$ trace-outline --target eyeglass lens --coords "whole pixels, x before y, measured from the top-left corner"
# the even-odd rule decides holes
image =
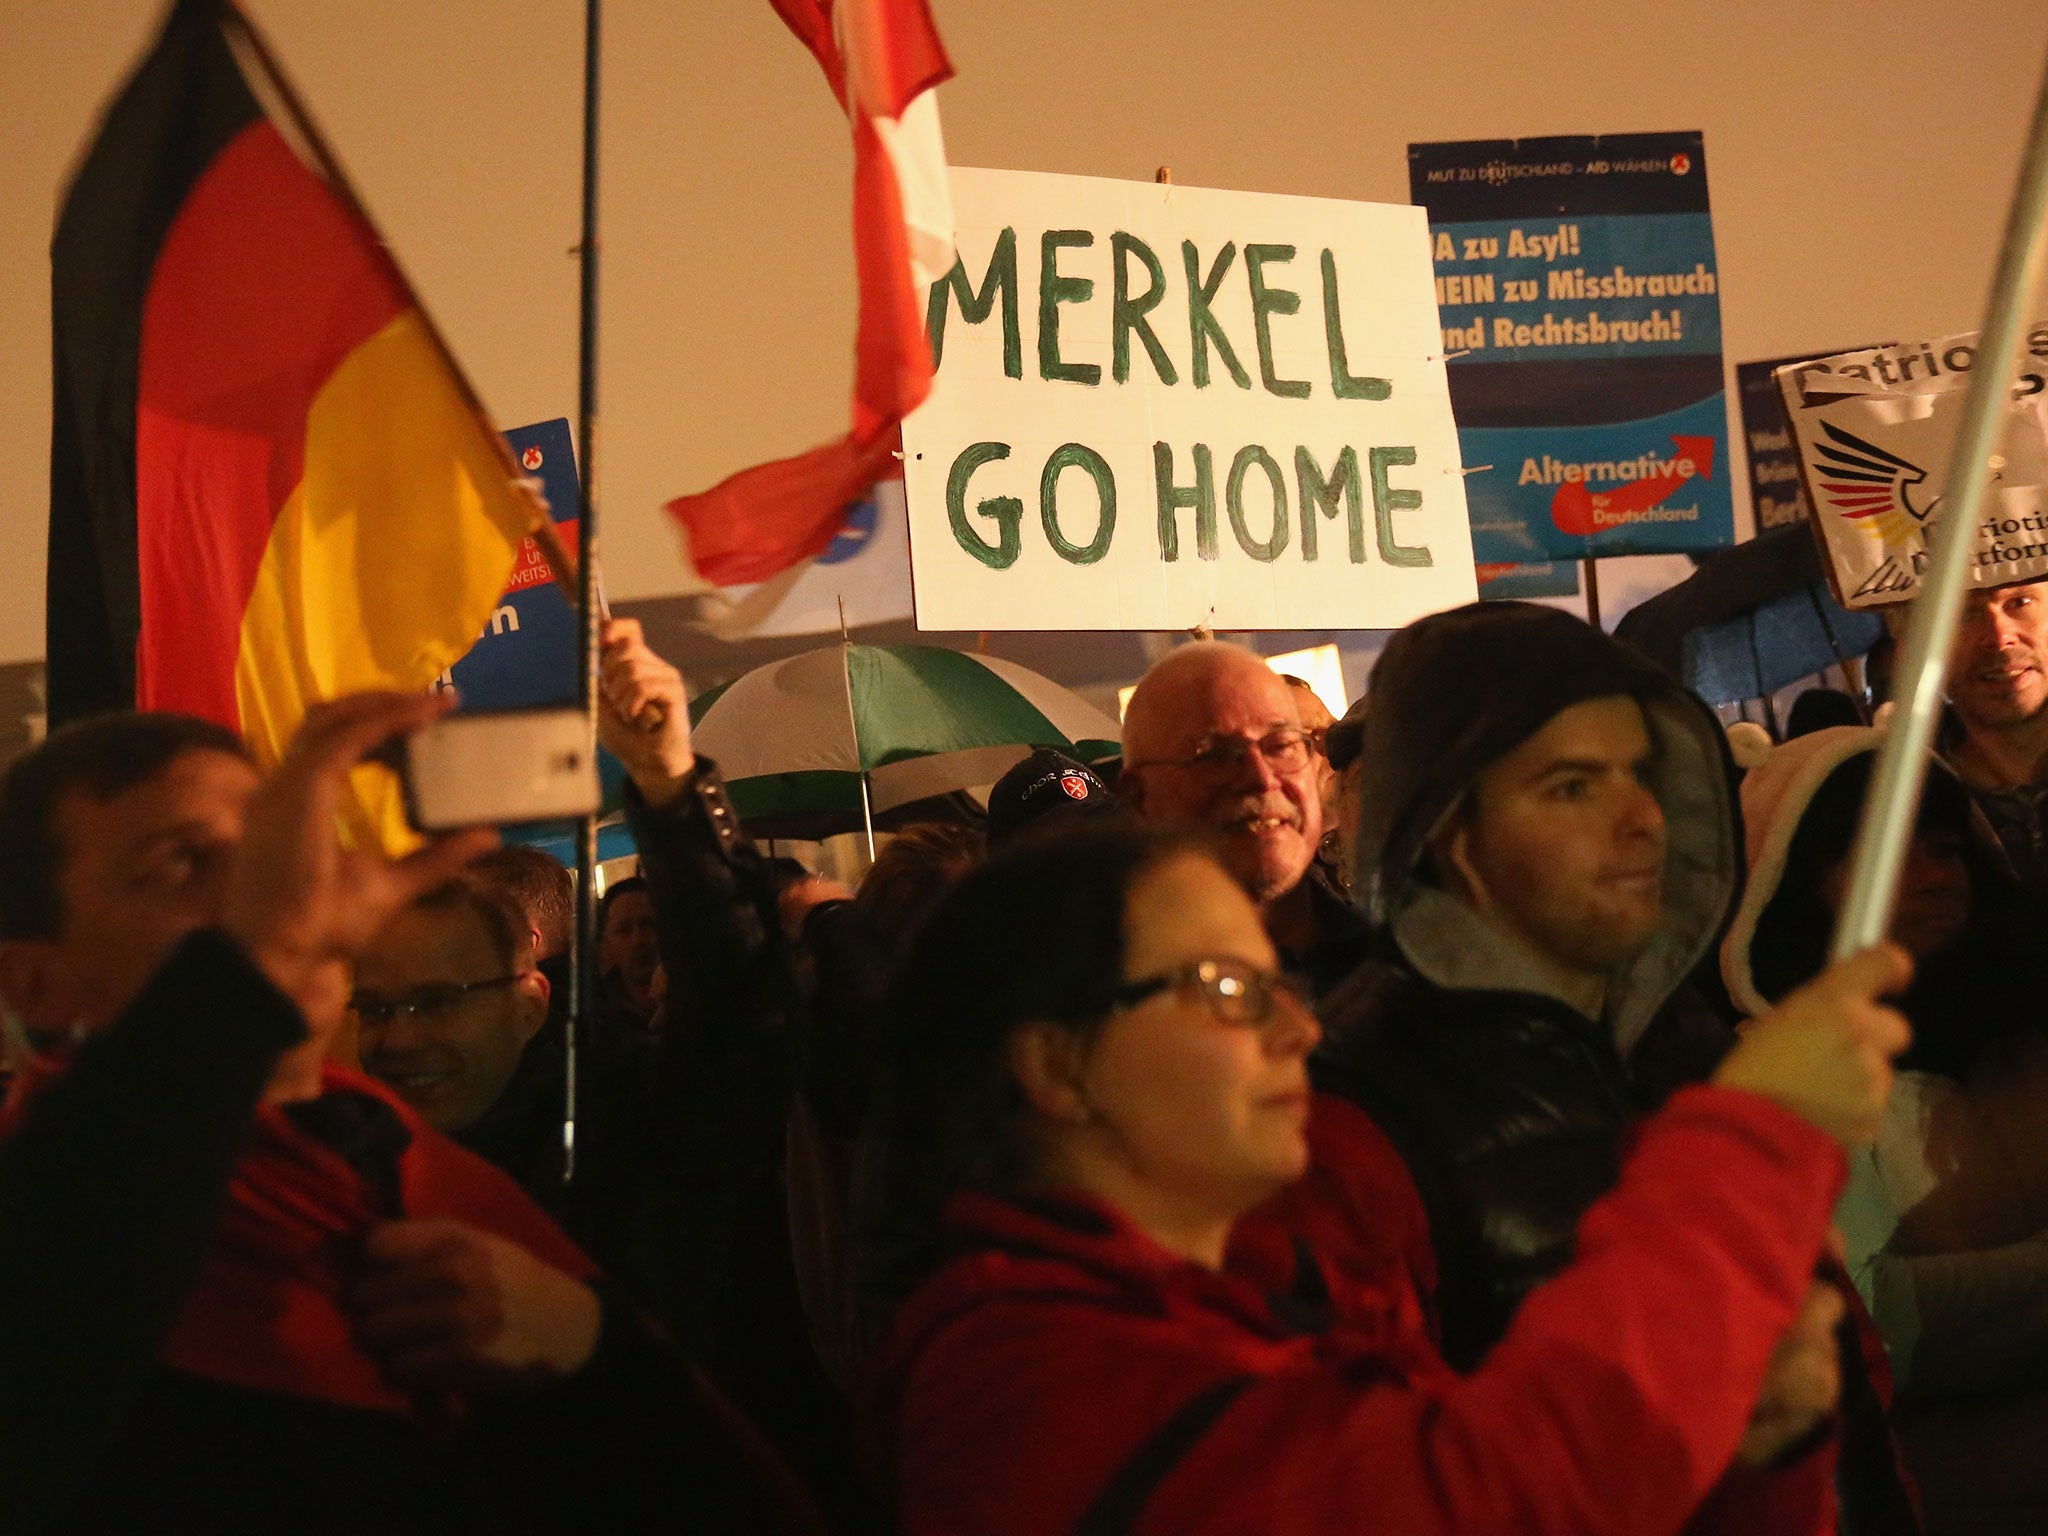
[[[1312,752],[1307,739],[1301,732],[1280,730],[1256,741],[1238,736],[1212,737],[1195,755],[1194,761],[1204,766],[1235,768],[1255,751],[1279,772],[1294,772],[1305,766]]]

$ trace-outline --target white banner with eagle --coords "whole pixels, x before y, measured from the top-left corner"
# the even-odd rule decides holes
[[[1936,519],[1975,350],[1976,332],[1938,340],[1857,351],[1787,366],[1776,375],[1791,420],[1816,529],[1837,595],[1846,608],[1862,609],[1908,601],[1919,586],[1932,519]],[[1972,586],[1983,588],[2048,577],[2048,512],[2043,506],[2048,479],[2048,321],[2032,326],[1992,468],[1995,482],[1973,548]]]

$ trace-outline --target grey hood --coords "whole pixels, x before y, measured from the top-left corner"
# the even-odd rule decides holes
[[[1605,1015],[1623,1052],[1721,937],[1739,893],[1743,867],[1737,806],[1724,733],[1711,711],[1644,656],[1571,615],[1538,604],[1478,603],[1421,620],[1394,636],[1373,672],[1360,726],[1361,806],[1357,884],[1374,919],[1387,924],[1409,960],[1430,982],[1459,990],[1543,991],[1534,959],[1451,897],[1418,878],[1426,848],[1482,772],[1574,703],[1621,693],[1638,699],[1658,749],[1651,785],[1668,823],[1663,919],[1650,944],[1610,984]]]

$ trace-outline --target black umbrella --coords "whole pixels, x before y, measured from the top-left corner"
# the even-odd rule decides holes
[[[1617,625],[1615,635],[1650,654],[1710,704],[1727,704],[1770,695],[1801,678],[1868,651],[1884,631],[1875,613],[1843,609],[1830,591],[1810,530],[1803,523],[1783,526],[1703,559],[1692,577],[1631,610]]]

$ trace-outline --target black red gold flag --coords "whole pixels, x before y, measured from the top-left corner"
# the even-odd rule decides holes
[[[364,687],[424,688],[464,653],[486,625],[534,516],[505,454],[376,232],[286,112],[265,110],[276,89],[244,20],[225,0],[178,0],[152,50],[112,105],[65,198],[53,245],[54,404],[48,605],[50,710],[54,721],[116,708],[168,709],[210,718],[240,730],[262,760],[275,760],[310,704]],[[357,841],[397,846],[407,840],[390,776],[363,772],[345,821]]]

